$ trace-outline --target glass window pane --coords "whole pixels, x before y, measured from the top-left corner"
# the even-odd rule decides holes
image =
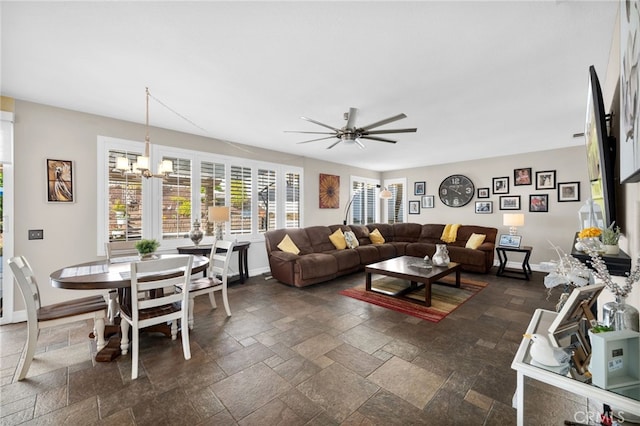
[[[208,207],[215,206],[225,206],[225,192],[227,187],[226,182],[225,169],[225,165],[220,163],[201,162],[201,210],[200,214],[202,226],[201,227],[204,231],[206,236],[213,235],[214,231],[214,223],[208,221]]]
[[[258,232],[265,232],[271,229],[276,229],[276,216],[277,212],[276,205],[276,172],[271,170],[258,169],[258,182],[257,189],[258,195],[257,199],[258,205]]]
[[[300,227],[300,175],[297,173],[286,173],[286,193],[285,216],[285,227],[289,228],[291,227],[295,228]]]
[[[170,157],[163,157],[163,160],[169,160],[173,162],[173,173],[163,180],[162,189],[162,239],[180,239],[185,237],[189,232],[191,228],[191,198],[192,194],[191,181],[191,161],[187,159],[183,159]]]
[[[251,168],[239,166],[231,166],[230,171],[230,199],[231,207],[230,211],[231,221],[231,234],[252,234],[252,229],[251,225],[252,217],[252,212],[251,195],[252,183]]]
[[[135,161],[140,152],[116,151],[109,151],[108,180],[109,217],[108,222],[108,241],[124,241],[141,239],[142,233],[142,215],[143,211],[142,198],[142,184],[140,175],[128,172],[121,172],[115,169],[117,158],[127,158],[129,164]]]
[[[388,223],[403,223],[405,214],[404,215],[403,188],[403,184],[399,183],[390,184],[387,189],[392,193],[392,197],[387,202],[387,211]]]

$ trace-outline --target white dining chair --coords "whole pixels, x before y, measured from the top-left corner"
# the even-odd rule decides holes
[[[41,300],[36,278],[30,265],[24,256],[17,256],[7,260],[23,297],[27,314],[27,325],[28,337],[16,373],[18,381],[23,380],[26,376],[34,356],[37,344],[37,340],[41,329],[89,319],[94,319],[94,335],[97,340],[97,351],[101,350],[106,344],[104,337],[105,321],[107,314],[107,304],[103,296],[99,295],[70,300],[60,303],[43,306]]]
[[[228,241],[216,239],[211,249],[209,265],[207,271],[207,276],[199,278],[195,278],[191,280],[188,286],[189,300],[189,328],[193,330],[194,322],[194,298],[200,295],[208,294],[212,308],[217,308],[214,292],[221,291],[223,302],[227,316],[231,316],[231,312],[227,292],[228,275],[230,261],[235,243]],[[224,250],[224,253],[218,253],[218,249]],[[183,286],[178,286],[179,290],[182,291]]]
[[[188,285],[191,275],[193,257],[189,255],[177,255],[170,257],[145,261],[133,262],[130,269],[131,279],[130,302],[121,300],[120,305],[121,329],[122,333],[121,344],[121,351],[123,355],[127,354],[129,349],[129,328],[132,327],[132,367],[131,378],[136,379],[138,375],[139,341],[140,329],[153,325],[171,323],[171,332],[172,340],[176,340],[178,331],[177,320],[181,320],[181,329],[183,352],[185,360],[191,359],[189,343],[188,318],[188,294],[174,292],[176,284]]]
[[[108,263],[116,263],[120,262],[131,261],[132,257],[138,258],[138,253],[135,244],[138,242],[129,240],[127,241],[121,241],[105,242],[105,250]],[[115,319],[119,312],[118,309],[117,293],[114,289],[108,292],[108,316],[110,324],[114,324]]]

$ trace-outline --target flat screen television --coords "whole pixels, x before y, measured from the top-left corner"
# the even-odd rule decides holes
[[[604,226],[608,226],[616,220],[616,204],[614,175],[615,171],[616,145],[616,139],[608,135],[605,109],[600,84],[594,66],[589,66],[589,84],[585,132],[588,172],[592,200],[601,208],[603,214]]]

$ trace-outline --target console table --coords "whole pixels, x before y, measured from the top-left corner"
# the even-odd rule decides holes
[[[248,250],[251,243],[247,240],[242,242],[236,242],[233,249],[234,252],[238,252],[238,262],[239,280],[242,285],[249,277],[248,268]],[[210,244],[206,245],[177,247],[177,249],[179,254],[192,254],[196,255],[209,256],[212,246],[213,245]],[[225,249],[218,249],[221,253]]]
[[[523,338],[518,350],[512,363],[511,368],[517,371],[517,387],[514,399],[514,406],[517,410],[517,424],[520,426],[524,425],[524,404],[526,399],[524,393],[524,376],[528,377],[565,390],[586,398],[590,398],[609,405],[615,412],[622,412],[636,416],[640,415],[640,386],[631,386],[627,388],[615,389],[618,393],[576,380],[568,376],[562,375],[547,369],[532,364],[532,359],[529,352],[531,344],[531,339]],[[525,333],[531,334],[538,333],[546,336],[550,325],[558,313],[537,308]]]
[[[604,254],[600,256],[605,263],[610,274],[614,276],[626,276],[626,273],[630,272],[631,268],[631,258],[623,251],[621,249],[617,255],[612,255]],[[575,247],[575,242],[578,236],[576,232],[574,239],[574,243],[572,246],[571,256],[576,258],[591,268],[591,259],[588,253],[576,250]]]
[[[513,247],[506,247],[498,246],[496,249],[500,264],[496,276],[504,276],[508,273],[513,274],[519,275],[511,278],[516,278],[530,280],[532,272],[529,262],[532,250],[532,246],[525,246],[517,248]],[[524,253],[525,255],[522,264],[522,271],[511,269],[506,269],[507,261],[507,252],[511,252]]]

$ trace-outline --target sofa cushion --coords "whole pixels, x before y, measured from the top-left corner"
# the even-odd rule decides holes
[[[358,270],[360,266],[360,258],[356,250],[334,250],[326,253],[330,254],[336,258],[337,264],[338,272]]]
[[[353,231],[345,231],[344,234],[346,245],[348,248],[353,249],[359,246],[359,242]]]
[[[437,243],[441,242],[440,238],[445,227],[445,225],[441,224],[424,224],[421,231],[420,236],[418,241],[420,242]]]
[[[369,237],[372,243],[375,244],[383,244],[385,243],[385,239],[377,228],[370,232]]]
[[[380,253],[376,246],[371,244],[366,245],[361,245],[355,249],[359,255],[361,265],[365,265],[377,262],[381,260]]]
[[[397,223],[393,225],[393,235],[394,233],[393,241],[400,242],[417,242],[421,235],[422,229],[422,225],[417,223]]]
[[[311,226],[306,228],[305,228],[309,241],[311,245],[311,251],[316,253],[320,253],[336,249],[328,237],[332,234],[330,230],[327,226]]]
[[[369,230],[367,226],[361,225],[349,225],[350,229],[355,235],[361,245],[366,244],[371,244],[371,242],[369,238]]]
[[[345,249],[347,247],[345,238],[344,234],[341,229],[338,228],[338,229],[329,236],[329,238],[332,243],[335,247],[336,249],[341,250]]]
[[[285,252],[289,253],[296,254],[296,255],[300,253],[299,249],[291,239],[288,234],[287,234],[277,246],[279,249]]]
[[[472,234],[465,244],[465,248],[476,249],[483,243],[487,235],[483,234],[479,234],[473,233]]]
[[[330,277],[335,275],[338,270],[338,264],[335,256],[325,253],[311,253],[299,258],[296,263],[299,270],[300,275],[303,280],[311,280],[317,278],[328,276]]]
[[[378,254],[379,260],[384,260],[393,258],[398,256],[395,246],[391,243],[386,243],[382,244],[372,244],[378,250]]]

